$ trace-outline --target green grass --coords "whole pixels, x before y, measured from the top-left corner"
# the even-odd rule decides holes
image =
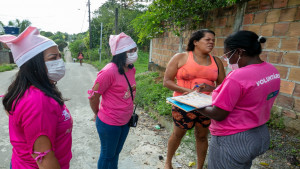
[[[134,65],[136,69],[136,74],[137,74],[148,71],[149,53],[141,51],[139,51],[138,54],[138,59],[134,64]],[[105,65],[111,61],[110,59],[104,59],[106,60],[102,60],[101,63],[97,60],[98,61],[93,61],[85,60],[85,62],[91,64],[97,68],[99,70],[101,70]]]
[[[13,69],[18,66],[14,65],[16,64],[4,64],[0,65],[0,72],[8,71]]]
[[[101,70],[106,64],[110,62],[110,60],[109,60],[105,59],[107,60],[102,60],[101,63],[98,61],[93,61],[85,60],[84,62],[88,63],[92,65],[98,69],[99,70]]]
[[[162,79],[157,72],[146,72],[148,73],[139,74],[136,76],[137,88],[137,93],[136,95],[135,102],[138,106],[143,107],[146,111],[149,110],[153,110],[157,111],[160,115],[171,115],[171,105],[166,103],[166,98],[172,96],[172,91],[164,87],[163,88]]]
[[[149,53],[141,51],[139,51],[138,54],[138,59],[136,63],[134,63],[134,65],[136,69],[136,74],[137,74],[148,71],[149,54]]]

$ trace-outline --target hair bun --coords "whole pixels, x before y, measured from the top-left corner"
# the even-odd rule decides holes
[[[265,43],[266,42],[266,38],[262,36],[259,36],[257,41],[260,43]]]

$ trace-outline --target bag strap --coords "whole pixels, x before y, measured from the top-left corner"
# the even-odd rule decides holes
[[[128,85],[130,89],[132,101],[133,101],[133,94],[131,86],[129,81],[125,73],[124,74],[124,75],[128,84]]]
[[[131,86],[129,81],[125,73],[124,74],[124,75],[128,84],[128,85],[130,89],[132,101],[133,101],[133,94]],[[134,109],[133,114],[135,114],[136,106],[134,106]]]
[[[218,70],[218,76],[219,74],[219,66],[215,58],[215,56],[213,56],[213,58],[217,66]]]

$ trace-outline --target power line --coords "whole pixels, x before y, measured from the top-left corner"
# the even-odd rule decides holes
[[[90,49],[92,49],[92,45],[91,34],[91,18],[90,14],[91,16],[90,11],[90,0],[88,0],[88,8],[89,12],[88,10],[89,14],[89,45]]]
[[[86,6],[84,14],[84,17],[82,23],[81,31],[79,32],[82,32],[83,27],[86,14],[87,8],[87,4]]]

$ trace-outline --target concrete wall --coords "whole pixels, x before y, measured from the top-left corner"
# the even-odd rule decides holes
[[[260,57],[265,61],[272,63],[278,70],[281,76],[281,86],[280,93],[275,103],[277,108],[275,113],[284,118],[285,125],[289,128],[297,129],[300,134],[300,41],[300,0],[253,0],[244,3],[225,8],[219,9],[209,12],[203,23],[199,25],[199,29],[204,28],[208,28],[212,30],[216,33],[216,40],[215,47],[211,54],[220,57],[223,53],[223,44],[226,37],[235,31],[240,30],[249,30],[266,37],[267,41],[263,46],[263,52]],[[168,62],[173,55],[185,49],[188,42],[189,37],[193,31],[187,31],[182,33],[182,37],[178,37],[169,32],[165,33],[160,37],[152,40],[151,53],[151,61],[148,68],[163,72]],[[226,68],[226,63],[223,64]]]
[[[9,64],[10,62],[9,52],[7,51],[0,50],[0,65],[3,64]]]

